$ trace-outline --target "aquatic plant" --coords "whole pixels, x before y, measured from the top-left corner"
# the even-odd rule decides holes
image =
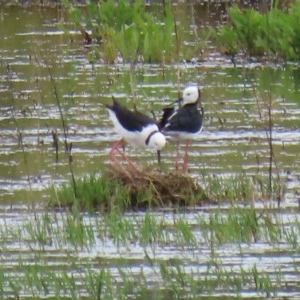
[[[66,208],[75,208],[79,210],[90,211],[98,210],[101,211],[113,211],[111,210],[123,211],[127,209],[137,209],[153,207],[164,207],[169,206],[178,207],[195,205],[209,200],[204,191],[191,177],[178,173],[169,173],[165,174],[147,170],[140,173],[133,173],[129,176],[120,171],[114,169],[101,175],[91,174],[84,177],[76,179],[76,194],[74,193],[73,182],[57,187],[52,186],[50,190],[50,200],[49,205],[53,207]]]
[[[222,210],[217,210],[213,213],[210,214],[209,219],[197,215],[197,222],[202,231],[202,233],[208,246],[210,246],[212,255],[217,246],[228,243],[233,243],[237,244],[263,241],[272,244],[279,243],[283,239],[288,239],[292,242],[294,239],[293,237],[298,230],[294,232],[289,231],[285,232],[282,226],[282,221],[279,215],[271,213],[267,210],[258,211],[255,207],[247,207],[231,206],[225,215]]]
[[[53,236],[52,237],[53,232],[52,227],[52,221],[49,215],[45,214],[40,217],[38,216],[33,220],[35,221],[29,221],[25,224],[24,228],[28,234],[31,240],[33,240],[43,249],[47,244],[51,244]]]
[[[113,289],[114,283],[112,275],[110,271],[104,268],[102,268],[99,270],[93,270],[90,266],[88,269],[87,267],[86,275],[84,279],[86,287],[90,297],[93,299],[108,299],[108,295],[114,296],[113,295]]]
[[[210,245],[213,254],[213,249],[218,245],[225,243],[231,242],[240,243],[245,242],[249,242],[258,238],[258,232],[260,227],[258,223],[258,217],[254,209],[242,209],[235,207],[231,208],[228,213],[225,217],[221,212],[216,211],[214,214],[211,214],[209,220],[205,220],[198,216],[198,222],[203,231],[203,233],[207,241],[207,244]]]
[[[184,217],[183,218],[179,217],[174,223],[175,231],[175,236],[179,247],[197,247],[198,243],[198,240],[195,235],[190,225]]]
[[[273,94],[272,89],[272,78],[268,77],[266,79],[260,80],[260,85],[264,87],[257,88],[252,81],[250,81],[257,106],[258,119],[260,123],[259,126],[261,126],[265,133],[269,153],[268,158],[268,179],[266,182],[266,177],[258,172],[253,177],[254,182],[259,184],[261,192],[263,197],[271,199],[276,201],[279,208],[281,203],[284,198],[286,191],[286,186],[284,181],[281,177],[277,163],[276,155],[275,151],[273,134],[275,123],[275,117],[274,112],[276,108]]]
[[[134,224],[130,222],[119,213],[117,210],[109,212],[111,213],[105,215],[103,221],[98,228],[98,232],[103,240],[108,236],[112,237],[111,238],[118,247],[122,245],[126,245],[128,243],[133,240],[137,240],[138,239],[137,235],[135,231]]]
[[[115,206],[120,209],[128,203],[129,194],[127,188],[119,184],[111,178],[98,176],[97,174],[91,174],[81,178],[76,179],[77,194],[74,193],[73,183],[67,183],[61,186],[57,187],[52,186],[50,192],[51,193],[49,205],[60,208],[71,208],[75,207],[76,210],[92,211],[96,210],[103,211],[112,209]]]
[[[105,62],[114,63],[117,59],[119,53],[125,62],[134,63],[139,61],[150,63],[165,63],[178,61],[182,49],[183,41],[178,37],[182,34],[180,26],[176,26],[176,21],[172,10],[171,1],[164,1],[162,7],[161,13],[156,16],[146,11],[144,3],[140,0],[131,2],[124,0],[119,1],[109,0],[101,2],[86,1],[87,15],[80,8],[76,7],[68,0],[63,0],[63,4],[67,10],[68,15],[71,20],[79,30],[86,32],[82,24],[91,30],[91,37],[99,43],[91,45],[92,47]]]
[[[300,228],[297,220],[288,228],[282,222],[280,211],[259,211],[252,207],[233,206],[228,209],[217,208],[210,211],[204,210],[194,220],[189,212],[175,213],[170,219],[170,214],[160,214],[150,212],[126,215],[115,212],[108,214],[95,216],[71,213],[55,214],[44,213],[38,216],[39,221],[36,225],[46,229],[51,241],[44,249],[36,248],[38,236],[28,234],[27,226],[22,230],[14,229],[19,241],[26,241],[26,249],[23,245],[18,261],[12,266],[19,271],[7,272],[7,266],[0,266],[0,291],[5,288],[3,295],[13,294],[17,297],[29,295],[38,299],[46,297],[69,299],[94,298],[109,299],[113,298],[125,299],[132,295],[147,295],[151,291],[160,299],[179,298],[185,295],[194,295],[203,294],[215,296],[215,292],[224,290],[228,293],[238,296],[246,290],[256,291],[258,295],[274,296],[285,281],[280,268],[271,273],[263,269],[254,262],[246,267],[235,265],[231,267],[224,263],[224,247],[233,247],[237,257],[245,251],[241,245],[255,247],[253,243],[264,242],[269,243],[273,250],[278,245],[278,252],[282,251],[282,243],[288,242],[291,247],[285,250],[298,251],[294,244]],[[116,251],[116,257],[101,259],[101,245],[106,243],[112,244]],[[130,250],[138,246],[144,250],[144,257],[140,258],[133,256]],[[169,248],[176,253],[172,258],[161,255],[160,251]],[[1,250],[4,256],[11,251],[1,246]],[[86,232],[93,230],[93,238]],[[27,221],[34,224],[35,217]],[[203,256],[202,247],[207,249]],[[127,258],[123,256],[123,251],[128,254]],[[90,245],[86,252],[84,245]],[[58,254],[62,252],[62,259]],[[25,252],[28,259],[24,259]]]
[[[258,268],[255,264],[251,267],[247,268],[225,268],[219,258],[213,260],[207,261],[206,267],[206,271],[203,276],[199,276],[200,267],[197,263],[192,269],[188,269],[183,266],[180,260],[164,261],[158,261],[154,275],[159,277],[160,283],[155,283],[150,280],[148,274],[144,274],[142,267],[139,271],[132,272],[131,268],[119,265],[113,273],[109,268],[102,266],[96,268],[88,262],[83,263],[84,269],[77,273],[73,273],[71,268],[63,268],[59,270],[51,270],[51,267],[42,265],[36,262],[29,265],[20,265],[23,270],[23,275],[17,277],[10,274],[6,275],[3,283],[7,284],[6,289],[16,297],[22,298],[24,294],[30,296],[36,299],[42,299],[46,297],[56,299],[80,299],[84,298],[95,299],[126,299],[132,295],[136,296],[141,295],[141,299],[148,299],[150,295],[156,295],[156,299],[176,299],[184,297],[188,294],[194,295],[193,299],[200,299],[199,292],[213,298],[217,290],[225,290],[231,294],[235,294],[237,298],[244,288],[256,289],[258,294],[264,294],[267,296],[274,296],[277,290],[280,286],[280,278],[274,282],[270,276]]]
[[[15,91],[13,84],[13,71],[9,63],[2,61],[1,60],[1,64],[2,66],[2,63],[5,68],[6,74],[6,83],[8,87],[7,92],[6,90],[7,96],[11,104],[11,110],[12,114],[11,117],[16,129],[16,133],[18,141],[18,145],[20,148],[22,152],[25,170],[29,186],[30,192],[31,190],[31,179],[29,169],[29,163],[27,158],[26,145],[24,144],[23,137],[23,132],[22,127],[19,123],[18,119],[15,115],[16,113],[15,108],[16,110],[17,97],[21,97]]]
[[[192,207],[200,205],[204,203],[219,203],[228,202],[233,203],[245,201],[252,204],[254,200],[261,199],[270,199],[270,184],[268,176],[261,176],[257,175],[249,176],[244,173],[236,174],[229,176],[203,175],[202,180],[203,187],[189,176],[178,173],[159,173],[147,170],[139,174],[132,174],[129,176],[117,170],[114,169],[100,175],[94,174],[90,174],[80,178],[76,178],[76,196],[75,194],[72,182],[63,184],[59,186],[52,186],[50,189],[50,198],[49,205],[50,207],[74,209],[80,211],[112,211],[121,212],[128,209],[132,210],[159,207],[171,207],[175,208],[186,207]],[[272,194],[283,197],[286,189],[284,183],[276,176],[272,177]]]
[[[215,41],[219,44],[223,51],[231,54],[235,54],[241,51],[245,54],[254,56],[267,55],[271,58],[276,59],[280,57],[289,60],[296,60],[300,58],[300,31],[299,27],[300,7],[300,1],[298,0],[291,4],[286,12],[278,8],[278,0],[275,4],[267,13],[262,13],[251,8],[242,9],[237,5],[233,5],[229,10],[229,16],[230,22],[217,28],[215,32]]]
[[[205,186],[205,190],[211,199],[216,202],[221,202],[228,201],[232,203],[238,201],[252,201],[255,196],[255,192],[253,183],[252,178],[244,173],[237,173],[237,174],[226,176],[222,175],[208,174],[204,174],[202,178]]]
[[[256,200],[267,200],[271,199],[277,201],[278,205],[279,206],[286,193],[287,188],[283,178],[279,177],[278,169],[273,167],[274,163],[276,167],[276,162],[273,154],[269,160],[269,167],[268,174],[263,174],[259,173],[252,175],[248,175],[243,172],[230,175],[202,174],[202,181],[204,185],[204,189],[210,201],[216,203],[229,202],[233,204],[237,202],[245,202],[252,203]],[[270,152],[273,153],[273,141],[268,135],[268,144],[270,148]]]
[[[192,271],[188,272],[178,263],[169,264],[161,261],[159,265],[161,275],[163,282],[168,289],[174,293],[174,297],[179,298],[186,294],[186,290],[189,289],[191,293],[206,293],[213,298],[217,290],[226,290],[236,294],[237,298],[239,296],[245,286],[251,286],[256,289],[260,293],[265,293],[267,297],[276,295],[275,289],[280,286],[280,282],[272,282],[269,275],[257,270],[256,264],[250,270],[241,267],[228,269],[224,267],[222,263],[219,259],[214,259],[207,262],[205,276],[199,276],[196,271]]]

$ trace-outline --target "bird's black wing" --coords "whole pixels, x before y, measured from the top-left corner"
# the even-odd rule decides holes
[[[158,123],[159,129],[164,129],[173,113],[174,113],[175,109],[174,107],[166,107],[164,108],[163,109],[163,114],[161,118]]]
[[[179,109],[177,113],[172,116],[166,125],[164,130],[167,131],[192,132],[190,133],[196,132],[200,130],[202,126],[202,114],[195,105],[185,105],[185,106]]]
[[[114,111],[120,123],[126,130],[131,131],[140,131],[146,126],[149,124],[155,124],[155,121],[146,115],[138,111],[131,111],[114,99],[113,105],[112,106],[108,106],[108,108]]]

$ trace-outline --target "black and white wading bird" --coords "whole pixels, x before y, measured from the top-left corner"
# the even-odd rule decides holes
[[[103,103],[108,110],[110,118],[113,123],[115,131],[122,137],[120,140],[113,144],[112,148],[109,153],[110,158],[114,162],[126,173],[128,173],[122,166],[116,156],[116,152],[126,161],[133,171],[139,172],[138,168],[134,164],[119,147],[124,144],[125,141],[132,146],[136,148],[147,148],[157,150],[158,163],[160,167],[161,162],[160,153],[161,149],[165,146],[166,142],[165,136],[163,135],[155,121],[146,115],[136,110],[132,111],[122,105],[112,96],[113,102],[111,105]]]
[[[176,141],[177,142],[176,159],[176,170],[180,169],[178,166],[179,156],[179,146],[180,142],[185,142],[185,150],[183,158],[182,172],[187,172],[188,158],[188,152],[191,140],[197,138],[202,131],[204,111],[201,105],[201,95],[199,87],[195,86],[190,86],[184,89],[182,97],[177,101],[175,101],[180,103],[178,110],[174,107],[167,107],[163,109],[163,115],[159,123],[159,127],[166,136]]]

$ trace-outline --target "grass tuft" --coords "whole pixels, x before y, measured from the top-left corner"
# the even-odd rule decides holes
[[[76,196],[71,182],[58,187],[51,186],[49,207],[76,209],[87,211],[108,211],[117,210],[122,211],[127,210],[144,209],[152,207],[181,207],[185,206],[198,205],[205,201],[209,201],[209,199],[204,191],[194,179],[189,176],[179,173],[160,173],[153,171],[148,171],[137,173],[125,173],[117,169],[113,168],[102,175],[91,174],[76,180]]]
[[[251,203],[256,199],[270,199],[266,190],[268,187],[268,177],[248,176],[244,173],[231,176],[222,176],[206,175],[202,177],[203,185],[203,189],[199,184],[197,180],[187,175],[177,172],[161,173],[156,171],[146,170],[140,172],[124,171],[123,169],[111,168],[101,175],[91,174],[84,177],[76,179],[76,192],[75,194],[73,181],[58,187],[51,186],[49,206],[57,208],[70,209],[77,211],[88,211],[92,212],[97,211],[106,212],[115,211],[122,212],[126,210],[138,210],[150,208],[174,208],[199,206],[205,203],[219,203],[228,202],[233,204],[237,202],[245,201]],[[279,197],[283,199],[286,189],[285,185],[281,182],[277,182],[275,177],[273,181],[273,187],[274,191],[271,199],[275,200]]]

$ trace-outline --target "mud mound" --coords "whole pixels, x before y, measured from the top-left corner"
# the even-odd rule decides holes
[[[123,171],[116,168],[113,168],[107,171],[107,175],[121,185],[127,187],[130,197],[130,206],[133,208],[159,207],[178,206],[182,206],[199,205],[204,202],[210,201],[209,198],[196,180],[188,175],[176,172],[163,173],[151,170],[145,170],[138,172],[128,172],[124,173]]]

